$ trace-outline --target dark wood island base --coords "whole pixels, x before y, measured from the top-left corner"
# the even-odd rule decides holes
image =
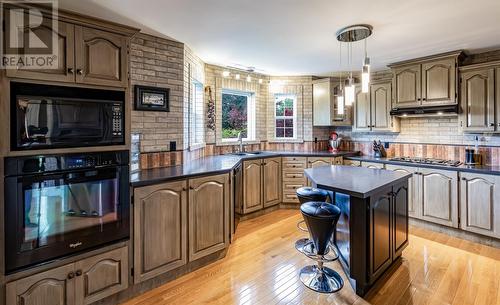
[[[342,212],[333,241],[339,253],[340,262],[354,289],[359,296],[364,296],[375,283],[386,271],[400,262],[402,252],[408,244],[408,178],[412,175],[375,169],[345,166],[326,166],[305,170],[306,175],[316,187],[327,190],[332,192],[336,202]]]

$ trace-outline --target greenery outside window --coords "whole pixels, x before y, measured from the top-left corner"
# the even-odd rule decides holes
[[[236,141],[239,133],[241,132],[244,141],[251,141],[255,140],[255,107],[254,94],[250,92],[237,91],[224,89],[222,93],[222,141]]]

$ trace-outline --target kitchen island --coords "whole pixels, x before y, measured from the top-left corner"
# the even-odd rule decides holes
[[[342,213],[333,240],[339,254],[339,260],[357,295],[364,296],[377,280],[392,266],[399,262],[403,250],[408,244],[408,180],[412,174],[367,168],[337,165],[306,169],[305,173],[315,187],[332,192],[334,198]]]

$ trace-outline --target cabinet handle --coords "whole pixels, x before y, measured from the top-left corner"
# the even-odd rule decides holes
[[[187,190],[184,186],[182,189],[182,191],[186,191]]]
[[[80,269],[78,270],[77,270],[75,274],[77,277],[82,275],[83,273],[81,269]]]
[[[67,70],[69,74],[74,74],[74,69],[72,68],[68,68],[68,70]]]
[[[77,74],[82,75],[83,75],[84,71],[81,69],[77,69]]]
[[[294,168],[297,166],[293,165],[291,166]]]
[[[189,187],[190,190],[194,190],[194,187],[192,186]]]
[[[75,277],[75,273],[73,272],[69,272],[67,276],[68,279],[70,280],[74,278]]]
[[[422,98],[423,101],[426,101],[426,98]]]
[[[490,123],[489,126],[493,127],[494,125],[495,127],[495,123]]]
[[[464,177],[460,178],[465,181],[468,180]]]

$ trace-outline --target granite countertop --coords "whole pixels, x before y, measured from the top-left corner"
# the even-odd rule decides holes
[[[371,169],[362,167],[344,166],[321,166],[323,167],[309,168],[305,170],[305,175],[319,188],[339,192],[360,198],[366,198],[386,187],[406,180],[412,176],[412,174],[378,169]]]
[[[209,174],[213,174],[229,172],[237,166],[241,161],[246,160],[265,158],[269,157],[290,156],[330,157],[345,156],[353,156],[359,154],[359,152],[349,151],[343,151],[336,153],[331,153],[327,151],[311,151],[307,152],[301,151],[262,151],[258,154],[254,155],[245,155],[241,156],[233,154],[229,154],[206,157],[194,160],[188,161],[181,165],[175,166],[151,169],[145,169],[131,174],[130,184],[134,187],[143,186],[178,179]]]
[[[488,165],[464,165],[456,166],[436,165],[430,164],[412,163],[406,162],[394,161],[388,160],[391,158],[377,158],[373,156],[347,156],[346,159],[353,160],[369,162],[389,164],[400,165],[405,166],[426,168],[430,168],[463,172],[467,172],[483,174],[487,174],[500,175],[500,166]]]

